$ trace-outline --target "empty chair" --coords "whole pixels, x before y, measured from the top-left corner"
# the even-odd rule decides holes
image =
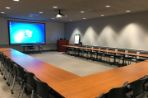
[[[16,82],[22,87],[25,87],[23,86],[25,82],[25,73],[23,68],[16,64],[14,64],[14,69],[13,67],[14,73],[14,75],[11,87],[11,92],[13,95],[13,92]],[[22,88],[21,87],[21,89],[22,89]]]
[[[114,51],[114,49],[112,48],[107,48],[105,53],[104,54],[106,58],[106,62],[112,64],[113,64],[113,62],[112,58],[114,58],[114,53],[108,52],[109,51]]]
[[[36,94],[37,98],[64,98],[64,97],[54,91],[50,88],[49,87],[47,84],[41,81],[34,76],[35,81],[36,85]]]
[[[126,66],[127,65],[128,65],[132,63],[132,62],[136,62],[136,56],[131,54],[136,54],[137,52],[137,50],[129,49],[131,50],[126,50],[128,54],[129,53],[132,55],[126,54],[124,60],[126,61],[124,62]]]
[[[139,57],[135,60],[138,62],[144,61],[148,59],[147,57],[145,57],[137,56]],[[145,54],[143,55],[148,54],[148,52],[146,51],[138,51],[139,53],[137,54]]]
[[[84,46],[83,55],[84,58],[87,58],[88,50],[88,48],[87,50],[88,46]]]
[[[92,47],[91,58],[93,60],[97,60],[97,52],[98,51],[94,50],[98,48],[95,46]]]
[[[36,93],[37,97],[42,98],[51,98],[49,97],[50,95],[50,89],[47,84],[41,81],[35,77],[34,77],[36,85]]]
[[[80,45],[79,52],[78,56],[83,57],[84,48],[85,47],[81,46]]]
[[[2,52],[0,55],[1,66],[0,67],[1,74],[4,75],[5,67],[5,56]]]
[[[10,87],[10,84],[14,74],[13,70],[14,64],[14,62],[9,59],[7,59],[7,76],[6,77],[7,83]]]
[[[148,91],[148,76],[146,76],[144,83],[144,90],[147,91]]]
[[[105,98],[131,98],[130,95],[131,97],[130,92],[130,91],[127,84],[122,87],[118,88],[114,88],[112,89],[107,93]]]
[[[0,51],[0,71],[2,74],[2,60],[3,56],[2,58],[2,53]]]
[[[120,68],[121,64],[123,67],[124,63],[124,54],[122,54],[126,51],[123,49],[116,49],[114,50],[118,53],[115,54],[114,63],[115,64],[117,64]],[[120,52],[120,53],[119,54],[119,52]]]
[[[148,76],[145,76],[144,86],[143,84],[144,87],[144,90],[146,98],[148,98]]]
[[[97,55],[97,60],[100,61],[101,61],[104,53],[101,51],[100,52],[100,48],[98,48]]]
[[[87,57],[85,58],[90,59],[91,59],[92,51],[93,47],[92,46],[88,46],[87,49]]]
[[[140,78],[142,79],[139,79],[131,83],[130,84],[130,88],[132,89],[133,93],[133,98],[142,98],[139,96],[143,96],[144,94],[144,86],[145,78]]]
[[[35,91],[36,93],[36,86],[34,78],[34,74],[26,71],[25,69],[25,76],[26,78],[24,86],[25,86],[25,92],[28,96],[29,95],[31,94],[31,98],[35,97],[34,96]],[[23,92],[22,91],[22,93],[23,93]]]

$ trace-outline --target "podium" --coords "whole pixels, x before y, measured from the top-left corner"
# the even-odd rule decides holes
[[[68,45],[69,43],[69,41],[67,40],[61,39],[57,41],[57,50],[60,52],[65,52],[66,51],[66,47],[63,47],[63,45]]]

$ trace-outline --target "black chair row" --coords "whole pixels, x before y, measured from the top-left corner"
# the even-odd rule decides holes
[[[109,92],[98,97],[96,98],[148,98],[147,94],[148,88],[148,77],[146,76],[133,82],[129,84],[128,83],[124,83],[124,85],[122,87],[116,88],[111,89]]]
[[[148,54],[148,52],[143,51],[139,50],[126,49],[114,48],[107,47],[91,46],[80,46],[83,48],[68,48],[67,51],[68,54],[75,56],[83,57],[84,58],[93,60],[98,61],[99,61],[115,65],[119,66],[118,65],[120,66],[118,67],[131,64],[133,62],[137,62],[146,60],[147,58],[140,57],[136,56],[128,55],[126,53],[131,53],[140,54],[140,53],[144,54]],[[118,54],[107,52],[100,51],[94,50],[93,49],[100,49],[108,51],[110,51],[110,50],[118,52],[118,51],[122,52],[126,52],[124,53],[126,54]],[[91,49],[93,50],[87,49],[88,48],[93,48]]]
[[[18,84],[20,89],[18,94],[18,98],[22,98],[24,94],[24,93],[28,95],[29,96],[31,97],[29,98],[65,98],[59,94],[52,89],[45,83],[39,80],[34,74],[27,71],[23,68],[14,62],[12,61],[4,55],[1,52],[0,54],[0,63],[1,61],[0,67],[0,71],[7,83],[10,88],[10,90],[12,94],[15,93],[17,94],[17,92],[15,92],[16,87],[18,87]]]

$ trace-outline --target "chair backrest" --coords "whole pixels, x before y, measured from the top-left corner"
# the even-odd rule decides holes
[[[14,66],[16,67],[17,74],[17,78],[22,79],[20,80],[25,80],[25,73],[23,68],[18,65]]]
[[[32,90],[36,91],[36,86],[34,78],[34,74],[29,72],[25,71],[25,73],[26,81],[25,79],[26,85],[26,89],[28,93],[31,93]]]
[[[143,93],[144,91],[144,83],[145,79],[144,78],[140,78],[142,79],[139,79],[131,83],[130,84],[131,88],[133,91],[134,96],[138,96],[138,95]]]
[[[128,85],[128,84],[129,83],[125,82],[122,87],[116,88],[111,89],[108,93],[107,93],[105,98],[129,98],[125,95],[129,92]]]
[[[49,86],[45,83],[41,81],[35,77],[34,78],[36,85],[36,92],[39,97],[44,98],[49,98],[50,93],[50,89]]]
[[[34,77],[34,74],[26,71],[25,75],[26,79],[26,84],[31,86],[33,90],[34,89],[36,88]]]

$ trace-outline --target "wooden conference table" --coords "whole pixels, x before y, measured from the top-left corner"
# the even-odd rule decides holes
[[[52,84],[57,83],[64,81],[66,81],[72,79],[78,78],[80,77],[76,75],[67,71],[61,69],[54,66],[50,64],[48,64],[32,57],[30,56],[13,49],[5,48],[0,48],[0,52],[2,53],[9,58],[14,62],[20,66],[22,67],[29,72],[30,72],[34,73],[37,78],[46,83],[51,87],[52,87]]]
[[[148,75],[148,61],[141,62],[139,63],[133,64],[126,66],[106,71],[93,74],[88,76],[82,77],[77,76],[73,74],[63,70],[55,67],[49,64],[47,64],[30,56],[27,55],[15,50],[11,49],[10,49],[3,51],[0,48],[0,52],[2,52],[12,60],[27,70],[35,74],[37,78],[38,78],[42,81],[47,83],[53,89],[61,95],[65,97],[66,98],[94,98],[104,93],[106,93],[111,89],[117,87],[121,87],[124,83],[128,81],[130,83],[146,75]]]
[[[64,45],[64,47],[76,49],[86,50],[93,51],[99,51],[107,53],[118,54],[128,55],[135,56],[144,57],[148,57],[148,54],[143,54],[139,53],[127,52],[129,51],[125,52],[117,50],[116,52],[116,49],[112,50],[105,48],[106,49],[102,48],[91,48],[78,46],[70,45]]]
[[[148,62],[140,62],[140,63],[128,65],[128,66],[117,68],[103,72],[101,72],[91,75],[77,79],[70,80],[68,81],[62,82],[54,86],[54,87],[58,93],[65,96],[67,98],[94,98],[105,93],[109,92],[112,88],[121,87],[126,82],[130,83],[141,78],[146,75],[148,75]]]

